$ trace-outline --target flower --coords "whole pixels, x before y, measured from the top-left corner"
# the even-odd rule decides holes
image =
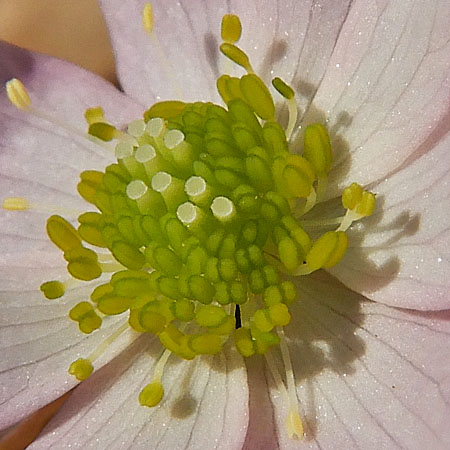
[[[65,371],[70,362],[89,353],[116,330],[117,320],[106,321],[102,329],[86,338],[66,322],[67,310],[93,289],[84,285],[72,287],[60,301],[49,303],[36,289],[43,280],[61,277],[61,260],[42,232],[49,208],[74,217],[86,207],[74,194],[79,172],[86,169],[102,169],[108,160],[104,153],[73,131],[84,126],[81,119],[86,108],[101,104],[112,124],[128,124],[153,102],[172,98],[179,88],[187,101],[219,101],[213,83],[219,73],[216,30],[224,13],[238,14],[244,26],[240,44],[263,79],[281,75],[297,91],[303,126],[327,118],[337,165],[330,173],[328,191],[333,194],[307,217],[311,225],[324,210],[329,218],[339,206],[333,196],[354,181],[369,186],[378,196],[376,212],[348,230],[350,247],[340,264],[314,277],[302,277],[296,286],[301,300],[291,306],[292,321],[285,330],[306,434],[303,443],[289,439],[285,426],[289,402],[283,398],[281,385],[257,357],[247,361],[248,377],[241,358],[230,350],[210,360],[197,358],[192,362],[170,360],[164,373],[167,401],[151,410],[137,405],[136,397],[150,380],[162,349],[156,340],[138,339],[130,343],[134,333],[122,333],[95,362],[96,372],[80,385],[35,446],[131,447],[204,448],[447,448],[450,438],[446,421],[449,410],[448,359],[449,324],[447,279],[449,238],[447,229],[448,135],[448,7],[438,2],[388,3],[379,11],[371,2],[316,4],[289,2],[278,5],[247,2],[229,10],[225,3],[196,2],[155,4],[157,43],[137,29],[144,3],[109,1],[102,4],[116,51],[120,81],[129,99],[103,81],[71,65],[2,45],[2,79],[16,76],[26,83],[35,106],[53,112],[50,121],[5,107],[1,117],[1,196],[26,197],[32,208],[20,212],[2,211],[1,301],[6,305],[2,320],[2,384],[5,388],[2,420],[7,426],[71,388],[76,382]],[[287,362],[275,356],[274,367],[283,367]]]

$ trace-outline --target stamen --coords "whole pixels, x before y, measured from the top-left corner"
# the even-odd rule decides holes
[[[153,32],[154,23],[153,8],[151,3],[148,3],[144,5],[144,6],[142,14],[142,20],[143,26],[146,32],[150,34]]]
[[[72,363],[69,368],[69,373],[77,378],[77,380],[82,381],[89,377],[93,370],[93,364],[107,349],[125,330],[129,328],[128,322],[126,322],[106,339],[86,358],[80,358]]]
[[[14,78],[6,83],[6,87],[8,98],[13,105],[20,109],[25,111],[30,114],[58,127],[63,129],[69,133],[86,139],[110,151],[111,147],[100,140],[93,138],[86,133],[83,132],[41,110],[32,107],[31,101],[28,93],[25,87],[21,81],[15,78]]]
[[[298,108],[297,104],[295,100],[295,93],[293,89],[288,85],[281,79],[281,78],[277,77],[272,80],[272,84],[277,91],[287,100],[288,111],[289,115],[288,125],[286,131],[286,137],[287,141],[290,141],[291,137],[297,121],[298,115]]]
[[[308,212],[315,206],[317,198],[316,190],[313,188],[311,188],[311,193],[307,196],[305,205],[303,207],[298,214],[300,216],[304,215]]]
[[[21,211],[31,209],[29,203],[27,199],[22,197],[11,197],[3,199],[2,208],[6,210],[17,211]]]
[[[170,350],[166,349],[156,364],[153,376],[152,382],[145,387],[141,392],[139,396],[139,401],[142,406],[153,407],[159,404],[162,399],[164,395],[164,390],[163,386],[161,382],[165,365],[166,365],[168,359],[172,353]]]
[[[289,410],[286,422],[286,426],[289,437],[294,438],[301,439],[304,434],[303,424],[298,411],[298,401],[295,384],[294,374],[288,348],[284,334],[284,330],[280,327],[277,328],[277,333],[280,339],[280,347],[286,373],[287,388],[287,392],[289,404]]]
[[[72,278],[62,281],[54,280],[42,283],[40,289],[44,296],[49,300],[53,300],[61,297],[65,294],[66,290],[76,286],[81,282]]]
[[[84,211],[52,205],[49,205],[38,202],[30,202],[27,198],[23,197],[8,197],[3,200],[2,204],[2,208],[6,210],[15,211],[21,211],[34,210],[38,212],[48,214],[48,213],[55,214],[74,216],[80,215]]]
[[[86,122],[90,125],[94,123],[101,122],[105,122],[104,114],[104,110],[100,107],[92,107],[94,108],[89,108],[85,111],[84,115]]]
[[[238,65],[242,67],[249,73],[255,73],[250,63],[250,61],[246,53],[238,47],[232,44],[225,42],[220,46],[220,50],[225,56]]]
[[[28,93],[25,87],[21,81],[16,78],[13,78],[6,83],[6,90],[8,98],[13,105],[22,110],[28,111],[31,105],[31,101]]]
[[[236,15],[231,14],[227,14],[223,16],[221,26],[221,36],[224,41],[228,43],[232,44],[236,43],[240,39],[242,31],[242,26],[239,17]]]

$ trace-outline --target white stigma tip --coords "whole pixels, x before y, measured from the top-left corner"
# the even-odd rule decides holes
[[[167,133],[164,137],[164,144],[169,150],[173,149],[183,142],[184,140],[184,134],[179,130],[174,129],[167,132]]]
[[[137,138],[138,137],[142,136],[144,134],[146,125],[144,121],[142,120],[135,120],[130,123],[127,130],[130,135]]]
[[[26,110],[30,107],[31,103],[30,98],[26,89],[22,82],[16,78],[13,78],[6,83],[6,90],[9,101],[16,107],[22,110]]]
[[[205,181],[202,177],[198,176],[192,176],[186,181],[185,186],[185,191],[188,196],[197,196],[201,195],[206,192],[207,186]]]
[[[224,220],[231,219],[234,214],[234,206],[232,201],[225,197],[219,196],[214,199],[211,205],[211,210],[214,216],[219,219]]]
[[[132,200],[137,200],[141,198],[141,197],[145,195],[148,189],[147,185],[142,181],[140,180],[133,180],[127,185],[126,192],[127,196]]]
[[[157,172],[153,177],[151,181],[151,185],[152,189],[158,192],[164,192],[170,185],[172,181],[172,176],[169,174],[165,172]]]
[[[146,3],[144,6],[142,14],[142,22],[144,29],[147,33],[151,33],[153,31],[154,23],[153,8],[151,3]]]
[[[187,225],[193,223],[196,219],[198,215],[198,208],[193,204],[189,202],[185,202],[178,207],[176,213],[179,220],[183,223]]]
[[[137,162],[141,163],[145,163],[152,160],[156,156],[156,152],[153,146],[149,144],[145,144],[137,148],[136,152],[135,153],[135,158]]]
[[[133,155],[133,145],[129,142],[124,141],[118,143],[115,148],[115,155],[117,159],[122,159]]]
[[[165,124],[164,120],[160,118],[153,118],[151,119],[150,119],[146,126],[146,132],[152,137],[159,137],[162,132],[164,128]]]

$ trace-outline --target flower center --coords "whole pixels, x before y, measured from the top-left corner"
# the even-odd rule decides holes
[[[280,377],[268,353],[271,347],[279,345],[286,368],[287,400],[291,406],[287,426],[291,435],[302,435],[291,365],[283,331],[291,319],[290,307],[297,297],[295,285],[287,275],[305,275],[322,268],[332,267],[340,261],[347,248],[346,230],[353,221],[373,213],[374,196],[355,183],[343,192],[342,203],[347,212],[342,218],[310,221],[309,225],[326,231],[321,236],[312,236],[305,231],[308,220],[304,217],[321,199],[326,188],[327,174],[332,165],[332,149],[326,128],[320,123],[305,128],[303,148],[290,152],[289,141],[297,122],[297,109],[293,90],[279,78],[273,79],[273,86],[287,103],[290,116],[286,131],[277,121],[275,104],[268,87],[254,72],[246,54],[235,45],[240,36],[241,26],[238,16],[228,15],[223,18],[221,51],[228,59],[244,68],[247,73],[239,78],[223,74],[216,82],[225,106],[200,102],[165,101],[154,105],[146,111],[143,118],[130,123],[126,132],[117,129],[106,121],[100,107],[85,111],[90,135],[104,142],[115,141],[116,162],[102,172],[89,170],[81,172],[78,193],[99,211],[80,214],[77,229],[60,215],[52,215],[47,222],[47,233],[52,242],[63,251],[69,274],[76,280],[91,281],[112,272],[108,281],[94,288],[89,301],[81,301],[68,313],[84,334],[99,329],[108,316],[125,315],[127,321],[89,357],[73,362],[69,370],[78,380],[85,380],[93,370],[93,362],[116,337],[129,326],[137,332],[155,334],[166,350],[157,365],[153,381],[142,390],[139,400],[142,405],[155,406],[163,397],[162,376],[165,363],[171,353],[189,360],[201,355],[218,354],[229,340],[241,355],[266,354],[276,383]],[[24,87],[17,79],[8,83],[8,97],[19,108],[31,111],[31,103]],[[46,298],[53,299],[63,296],[68,283],[54,280],[40,285]],[[2,203],[5,209],[26,209],[31,207],[25,199],[9,198]],[[144,26],[149,33],[153,33],[153,15],[147,6],[144,10]]]

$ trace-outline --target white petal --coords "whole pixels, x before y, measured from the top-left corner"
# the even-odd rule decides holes
[[[331,192],[354,181],[365,184],[378,180],[395,170],[411,155],[417,156],[429,149],[427,139],[433,132],[441,135],[448,123],[448,107],[450,96],[450,36],[449,31],[450,9],[448,0],[430,2],[426,0],[390,1],[375,2],[368,0],[360,0],[354,2],[338,40],[325,75],[305,121],[310,122],[321,116],[328,118],[334,141],[335,156],[338,164],[331,174]]]
[[[367,301],[329,279],[320,281],[309,279],[298,282],[300,299],[292,309],[293,321],[287,328],[290,352],[294,367],[301,413],[305,421],[306,436],[301,444],[287,438],[284,423],[286,411],[281,397],[272,391],[279,431],[280,447],[284,449],[320,449],[337,448],[373,450],[384,449],[420,450],[427,448],[442,450],[449,448],[450,438],[448,419],[450,412],[450,379],[448,375],[448,348],[450,344],[450,317],[448,311],[439,313],[416,313],[399,310]]]
[[[276,76],[282,77],[301,93],[302,108],[312,96],[322,77],[339,31],[346,16],[349,2],[345,1],[337,2],[329,1],[319,4],[310,0],[292,1],[223,1],[207,2],[196,0],[182,3],[170,0],[163,3],[154,2],[155,31],[165,58],[154,43],[144,32],[140,24],[144,1],[138,0],[125,3],[118,0],[100,2],[107,21],[117,59],[119,76],[125,91],[139,101],[150,105],[153,99],[181,99],[177,91],[181,91],[185,100],[194,101],[201,100],[218,101],[215,81],[221,73],[234,72],[235,66],[227,63],[218,48],[221,43],[220,30],[222,16],[227,13],[237,14],[241,18],[243,33],[238,45],[249,55],[251,62],[258,74],[267,80]],[[235,72],[242,75],[242,69]]]
[[[450,308],[450,221],[450,198],[449,194],[450,178],[450,133],[430,151],[408,166],[403,168],[386,180],[371,189],[377,194],[378,207],[372,216],[363,220],[349,232],[350,247],[341,262],[330,271],[349,287],[374,300],[395,306],[425,310],[445,309]]]
[[[0,309],[0,344],[1,352],[0,383],[2,387],[0,427],[8,426],[71,388],[76,383],[67,373],[68,365],[79,356],[87,356],[99,342],[115,330],[117,318],[106,321],[103,330],[87,337],[79,332],[76,324],[66,317],[71,307],[88,296],[95,283],[73,289],[60,301],[48,302],[38,288],[43,281],[66,278],[65,264],[59,251],[48,240],[45,233],[45,221],[51,211],[36,210],[15,212],[0,210]],[[46,207],[67,210],[69,218],[77,215],[77,209],[88,206],[76,196],[76,186],[80,170],[103,167],[112,159],[108,153],[83,138],[79,138],[59,127],[32,117],[10,105],[3,90],[0,97],[0,200],[10,196],[23,196]],[[108,117],[120,125],[141,113],[141,108],[129,100],[109,83],[71,64],[23,50],[0,42],[0,81],[3,83],[15,76],[22,80],[29,91],[34,106],[45,110],[71,126],[86,129],[82,112],[88,107],[102,104]],[[109,353],[95,365],[99,366],[111,358]],[[114,355],[115,345],[109,350]],[[124,337],[125,345],[129,339]]]
[[[71,446],[86,449],[117,449],[122,448],[145,449],[191,449],[200,450],[218,449],[229,450],[241,448],[246,432],[248,416],[248,397],[246,372],[241,358],[229,352],[210,359],[197,358],[193,361],[182,361],[171,355],[163,377],[165,396],[160,404],[154,408],[141,407],[138,402],[139,393],[151,380],[155,359],[160,355],[161,347],[156,339],[150,340],[143,337],[116,359],[81,384],[46,428],[41,436],[30,448],[43,449],[52,446],[60,448]]]

